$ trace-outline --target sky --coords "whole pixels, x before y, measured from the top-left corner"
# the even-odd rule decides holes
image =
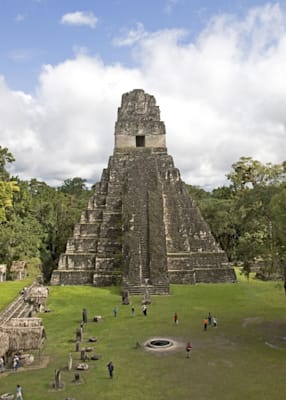
[[[54,186],[60,186],[66,178],[81,177],[90,185],[98,181],[114,150],[114,128],[122,94],[140,88],[154,96],[161,112],[161,119],[165,122],[167,149],[185,182],[209,190],[227,184],[226,175],[241,156],[251,157],[264,163],[280,163],[286,159],[286,1],[236,0],[0,0],[0,146],[9,148],[16,160],[9,168],[11,174],[25,180],[35,178]]]

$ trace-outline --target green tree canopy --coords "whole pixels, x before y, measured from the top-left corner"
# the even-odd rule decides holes
[[[7,148],[0,147],[0,223],[6,220],[6,210],[12,206],[13,202],[13,194],[19,191],[18,183],[14,180],[10,180],[10,176],[6,169],[6,165],[15,161],[13,155],[9,152]]]
[[[226,175],[228,179],[231,183],[235,191],[242,191],[248,189],[253,188],[258,185],[280,184],[282,180],[285,181],[286,175],[286,161],[281,164],[275,164],[269,163],[263,164],[259,161],[255,160],[250,157],[241,157],[236,163],[232,164],[233,171]]]

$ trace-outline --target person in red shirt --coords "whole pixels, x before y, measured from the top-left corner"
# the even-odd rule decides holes
[[[203,322],[204,327],[204,331],[206,331],[208,326],[208,318],[206,317]]]
[[[174,323],[177,324],[178,324],[178,315],[176,311],[174,314]]]
[[[191,342],[188,342],[186,346],[187,358],[189,358],[191,353],[192,347],[192,346]]]

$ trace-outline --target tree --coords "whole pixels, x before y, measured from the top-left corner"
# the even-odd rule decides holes
[[[274,165],[270,163],[263,164],[260,162],[249,157],[241,157],[238,162],[232,165],[233,171],[227,175],[232,184],[231,186],[235,200],[235,206],[234,213],[237,217],[237,221],[240,221],[239,236],[237,247],[237,255],[238,259],[242,260],[247,269],[250,261],[261,259],[264,264],[264,273],[269,275],[278,270],[277,255],[278,248],[277,247],[278,243],[273,234],[273,214],[271,211],[271,199],[280,192],[282,186],[285,181],[285,169],[286,163],[278,164]]]
[[[285,225],[285,193],[285,179],[286,163],[274,165],[270,163],[263,164],[249,157],[242,157],[232,165],[232,170],[227,176],[232,185],[216,188],[207,195],[203,192],[192,189],[192,195],[197,195],[197,203],[214,236],[228,255],[229,260],[242,261],[246,272],[249,272],[249,266],[254,261],[261,260],[264,264],[264,274],[269,275],[280,270],[285,263],[285,244],[286,240]]]
[[[286,187],[283,187],[280,192],[273,196],[270,203],[270,209],[273,223],[272,228],[273,238],[275,245],[275,249],[277,253],[278,262],[279,268],[283,275],[285,283],[286,281]]]
[[[214,237],[221,247],[226,253],[230,261],[236,258],[235,251],[238,239],[236,222],[233,211],[234,206],[233,191],[231,188],[225,186],[214,189],[212,192],[208,192],[201,188],[195,186],[187,185],[192,198],[197,204],[205,220],[208,224]]]
[[[226,175],[231,182],[233,188],[236,192],[245,190],[253,188],[258,185],[266,185],[278,183],[278,184],[285,180],[286,174],[286,162],[279,164],[274,165],[270,163],[264,165],[260,162],[249,157],[241,157],[238,162],[237,162],[232,165],[233,171]]]
[[[204,189],[197,186],[187,185],[189,192],[193,200],[197,201],[198,202],[203,199],[211,198],[210,197],[210,193],[204,190]]]
[[[13,202],[13,197],[14,193],[18,192],[19,188],[17,182],[14,180],[10,180],[9,174],[6,169],[6,165],[15,161],[13,155],[9,152],[7,148],[0,147],[0,223],[6,220],[6,210],[12,206]]]
[[[15,214],[4,224],[0,224],[0,256],[1,262],[7,263],[9,266],[15,260],[27,260],[34,258],[38,258],[40,261],[40,251],[42,242],[44,238],[41,226],[34,218],[30,217],[21,218]]]
[[[11,207],[12,207],[13,203],[13,197],[14,193],[18,192],[19,188],[17,182],[15,181],[5,182],[7,181],[0,181],[0,223],[6,220],[6,210]]]
[[[7,181],[9,178],[9,174],[6,169],[6,165],[11,163],[15,161],[15,159],[13,155],[9,151],[6,147],[4,149],[1,145],[0,147],[0,180],[3,181]]]
[[[71,236],[75,224],[79,221],[82,210],[86,205],[91,193],[85,186],[85,180],[77,177],[64,181],[63,185],[57,188],[51,188],[46,183],[37,181],[34,179],[30,181],[29,189],[32,194],[34,214],[41,225],[45,234],[45,240],[42,245],[41,255],[44,277],[48,281],[52,272],[56,267],[61,253],[64,252],[67,240]]]
[[[70,194],[79,197],[82,195],[83,191],[87,190],[86,184],[86,180],[79,177],[73,177],[75,178],[68,179],[64,181],[63,185],[58,188],[59,191],[66,194]]]

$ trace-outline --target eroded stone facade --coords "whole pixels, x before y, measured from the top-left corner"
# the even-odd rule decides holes
[[[115,126],[115,147],[107,168],[103,170],[101,180],[97,183],[94,196],[90,199],[87,209],[83,211],[80,222],[75,227],[73,237],[68,240],[65,254],[61,256],[58,269],[53,272],[51,284],[92,284],[96,286],[103,286],[121,283],[123,287],[131,293],[144,293],[147,287],[150,293],[163,294],[169,293],[169,283],[227,282],[236,281],[234,270],[228,265],[226,256],[215,241],[208,227],[190,196],[187,187],[180,177],[179,171],[174,165],[173,159],[167,152],[165,137],[165,125],[160,119],[160,112],[154,97],[138,89],[123,95],[121,106],[118,110],[118,119]]]

